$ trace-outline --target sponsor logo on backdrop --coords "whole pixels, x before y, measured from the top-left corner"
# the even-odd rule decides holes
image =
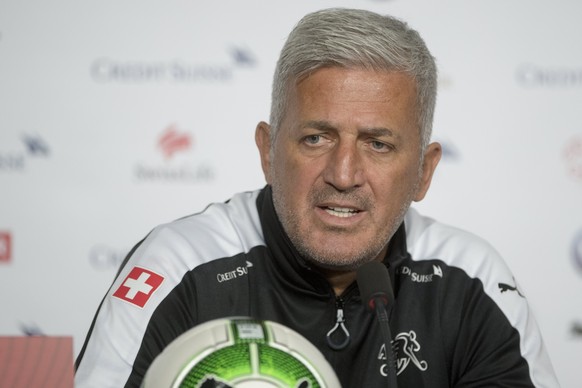
[[[571,250],[571,256],[574,264],[577,269],[582,273],[582,230],[581,228],[574,237],[572,241]]]
[[[196,154],[194,151],[195,142],[194,137],[190,132],[180,129],[175,125],[170,125],[160,133],[155,142],[155,147],[157,152],[160,157],[158,162],[138,163],[134,170],[135,178],[141,182],[171,182],[200,183],[212,181],[215,176],[215,171],[212,165],[206,162],[200,162],[196,160]]]
[[[449,162],[458,162],[461,158],[461,154],[457,147],[456,147],[452,141],[445,139],[436,139],[441,144],[442,148],[442,160]]]
[[[181,60],[159,61],[113,59],[104,57],[95,59],[90,66],[91,79],[99,83],[146,83],[169,82],[176,83],[227,82],[233,80],[238,69],[256,67],[256,58],[248,48],[230,47],[227,50],[228,58],[224,63],[208,62],[193,62]]]
[[[33,156],[37,156],[44,157],[49,156],[50,153],[48,145],[43,139],[38,136],[23,135],[22,140],[25,145],[29,155]]]
[[[449,141],[444,141],[446,142],[441,142],[441,144],[443,151],[442,157],[444,161],[451,162],[458,162],[461,158],[461,154],[457,148],[453,143]]]
[[[158,141],[158,146],[166,159],[170,159],[177,153],[182,151],[186,151],[192,148],[193,144],[193,138],[191,134],[184,132],[181,133],[173,124],[165,130],[161,135]]]
[[[116,291],[113,296],[122,300],[143,308],[149,299],[162,283],[164,281],[164,277],[150,270],[135,266],[130,272]]]
[[[569,140],[564,149],[563,154],[563,158],[566,164],[567,169],[569,174],[576,179],[582,182],[582,136],[578,136],[573,138]]]
[[[40,336],[45,335],[44,331],[42,330],[38,324],[34,323],[20,323],[19,325],[20,331],[23,335],[30,336]]]
[[[127,250],[121,250],[113,248],[104,244],[98,244],[93,246],[89,252],[89,262],[91,266],[95,269],[100,270],[105,270],[118,269],[125,258],[127,254]]]
[[[229,52],[234,62],[237,67],[251,67],[249,68],[255,67],[257,62],[255,57],[251,50],[247,48],[235,47],[234,46],[229,48]]]
[[[6,231],[0,231],[0,263],[7,263],[11,262],[12,258],[12,236],[10,232]]]
[[[549,88],[582,88],[582,67],[567,67],[563,66],[559,67],[546,66],[531,64],[526,64],[519,66],[516,72],[516,78],[518,83],[524,87],[533,88],[538,88],[542,87]]]
[[[23,134],[20,139],[20,146],[7,150],[0,149],[0,172],[21,172],[25,171],[27,165],[32,158],[47,158],[50,154],[50,150],[46,141],[37,135]]]

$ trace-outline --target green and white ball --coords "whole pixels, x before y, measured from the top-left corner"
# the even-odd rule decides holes
[[[235,317],[215,320],[196,326],[175,339],[154,361],[147,372],[142,385],[143,388],[225,388],[229,387],[246,388],[339,388],[340,384],[334,371],[321,353],[303,336],[281,324],[269,321]]]

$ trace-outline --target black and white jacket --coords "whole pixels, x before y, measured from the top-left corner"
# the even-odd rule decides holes
[[[279,223],[273,207],[270,187],[263,190],[238,194],[225,203],[211,205],[202,212],[156,228],[132,250],[100,306],[77,362],[76,387],[138,387],[150,363],[172,340],[195,325],[217,318],[233,316],[247,316],[279,322],[302,334],[321,351],[335,370],[343,387],[386,387],[384,339],[375,317],[364,307],[356,283],[337,298],[325,279],[298,255]],[[535,321],[507,266],[492,247],[478,237],[422,216],[410,208],[403,224],[392,238],[384,263],[388,267],[396,298],[390,321],[396,355],[399,387],[559,387]],[[328,339],[328,333],[337,323],[339,310],[345,320]]]

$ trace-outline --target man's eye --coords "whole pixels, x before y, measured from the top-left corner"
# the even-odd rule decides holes
[[[372,140],[371,145],[374,150],[383,151],[388,151],[389,149],[388,145],[379,141],[373,141]]]
[[[310,135],[306,137],[305,136],[304,140],[307,144],[311,144],[311,145],[319,143],[321,139],[321,136],[319,135]]]

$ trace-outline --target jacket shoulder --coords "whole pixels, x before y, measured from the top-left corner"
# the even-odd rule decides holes
[[[519,351],[529,366],[530,379],[536,387],[559,387],[535,319],[524,295],[510,269],[497,250],[489,243],[482,238],[472,233],[437,221],[410,208],[405,218],[405,224],[407,236],[407,246],[413,262],[429,260],[438,260],[446,267],[458,269],[468,277],[481,283],[483,291],[494,303],[508,322],[519,334]]]

